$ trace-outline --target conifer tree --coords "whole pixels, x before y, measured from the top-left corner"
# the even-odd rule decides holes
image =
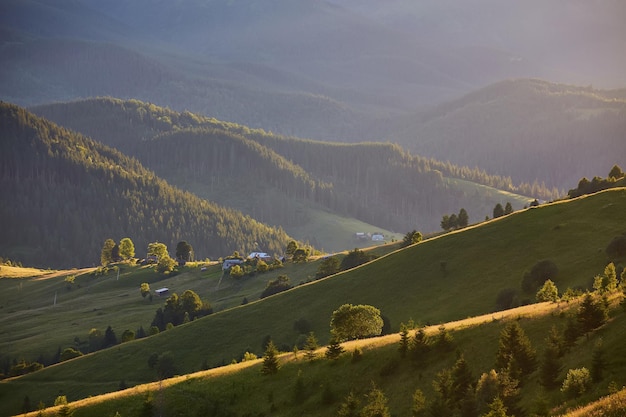
[[[409,338],[408,334],[409,334],[407,326],[403,323],[401,323],[400,328],[400,340],[398,350],[399,348],[400,355],[402,358],[406,357],[407,351],[408,353],[409,343]]]
[[[336,337],[333,336],[330,341],[329,345],[325,353],[326,358],[329,359],[333,360],[338,359],[341,354],[345,352],[339,341]]]
[[[560,362],[558,349],[553,345],[548,344],[543,352],[542,359],[540,364],[539,373],[540,382],[547,390],[551,390],[559,386],[558,377],[562,367]]]
[[[592,378],[593,382],[600,382],[603,378],[603,372],[607,367],[606,352],[603,345],[603,340],[599,339],[595,344],[592,353],[592,361],[590,373]]]
[[[435,341],[435,347],[439,350],[444,352],[452,350],[453,346],[454,346],[453,337],[448,331],[443,323],[438,329],[438,334]]]
[[[490,409],[488,413],[483,416],[484,417],[510,417],[507,413],[507,409],[502,401],[499,397],[496,397],[492,403],[489,406]]]
[[[536,354],[523,330],[517,322],[513,321],[507,325],[500,334],[499,345],[496,360],[496,367],[501,370],[509,370],[515,378],[518,373],[522,377],[531,373],[536,368]]]
[[[315,336],[314,332],[310,332],[306,340],[305,345],[305,357],[310,361],[316,358],[316,354],[315,351],[319,348],[319,344],[317,339]]]
[[[605,267],[603,277],[603,287],[605,292],[609,293],[613,293],[617,290],[618,286],[618,282],[616,269],[614,263],[611,262]]]
[[[387,405],[388,400],[384,394],[382,390],[381,390],[375,386],[373,386],[371,391],[366,395],[367,402],[361,411],[360,416],[363,417],[391,417],[391,415]]]
[[[537,292],[536,297],[537,301],[542,302],[556,302],[559,300],[558,291],[557,287],[551,279],[546,280],[541,289]]]
[[[463,355],[461,355],[457,360],[451,370],[452,382],[452,399],[457,408],[460,408],[461,402],[465,397],[468,390],[472,390],[472,386],[475,379]]]
[[[583,333],[586,333],[599,327],[605,323],[608,318],[608,309],[601,301],[596,301],[591,293],[587,292],[583,298],[577,313],[577,320]]]
[[[420,417],[424,415],[426,408],[426,399],[421,389],[416,389],[413,395],[412,401],[412,405],[411,409],[412,417]]]
[[[411,341],[409,348],[410,348],[411,356],[415,359],[419,360],[423,359],[423,356],[429,352],[430,348],[430,342],[429,338],[426,334],[424,328],[419,328],[415,333],[414,337]]]
[[[270,340],[267,346],[263,359],[263,363],[261,371],[263,375],[269,375],[276,374],[280,367],[277,356],[278,356],[278,351],[274,343]]]
[[[353,392],[349,394],[341,405],[337,415],[340,417],[360,417],[361,415],[359,410],[360,402]]]

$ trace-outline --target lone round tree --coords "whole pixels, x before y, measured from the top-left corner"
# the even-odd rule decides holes
[[[380,335],[382,331],[383,323],[380,310],[370,305],[360,305],[344,304],[334,311],[332,315],[330,324],[332,333],[340,340],[349,340]]]

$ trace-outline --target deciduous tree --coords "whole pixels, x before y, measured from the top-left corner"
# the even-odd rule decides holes
[[[119,256],[123,259],[125,260],[133,258],[135,255],[135,248],[133,243],[131,239],[127,237],[121,240],[119,244]]]
[[[380,335],[382,331],[383,321],[379,309],[369,305],[360,305],[344,304],[333,312],[330,323],[331,331],[339,340],[349,340]]]
[[[101,253],[101,265],[105,266],[112,262],[113,262],[113,260],[112,253],[113,249],[116,245],[115,241],[112,239],[106,239],[102,248]]]
[[[184,241],[179,241],[176,247],[176,251],[175,255],[176,259],[186,261],[191,261],[192,259],[193,248],[192,247],[188,242]]]

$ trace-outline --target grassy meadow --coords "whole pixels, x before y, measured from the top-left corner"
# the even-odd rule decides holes
[[[246,362],[131,388],[114,394],[91,398],[71,404],[76,416],[112,416],[119,412],[121,416],[141,415],[143,404],[147,396],[151,396],[157,413],[163,415],[208,416],[217,415],[240,416],[250,415],[299,416],[321,416],[336,415],[341,404],[352,391],[364,406],[366,394],[375,386],[385,393],[392,416],[411,416],[412,394],[419,388],[430,403],[436,395],[431,384],[441,370],[451,368],[460,354],[464,355],[475,380],[494,367],[499,335],[509,321],[518,321],[539,355],[545,345],[545,339],[553,326],[562,330],[569,314],[577,308],[577,302],[517,308],[494,316],[487,315],[471,322],[464,320],[446,325],[453,337],[454,348],[449,352],[431,351],[421,358],[401,357],[398,351],[399,335],[392,335],[344,343],[345,352],[336,362],[323,358],[324,348],[318,350],[316,360],[307,360],[302,352],[281,354],[281,367],[277,375],[265,376],[261,374],[261,360]],[[606,351],[608,370],[604,372],[603,379],[578,399],[568,399],[557,389],[546,391],[539,385],[537,370],[524,382],[520,405],[528,414],[546,411],[551,415],[561,415],[608,394],[610,384],[621,387],[626,384],[626,364],[622,359],[626,353],[626,346],[622,344],[626,315],[621,308],[616,307],[609,323],[587,337],[582,337],[563,359],[562,381],[568,369],[591,366],[591,352],[597,340],[602,340]],[[352,353],[357,346],[364,352],[360,361],[354,361]],[[438,331],[437,325],[426,328],[427,335],[435,337]],[[574,416],[587,415],[572,411]]]
[[[216,307],[217,313],[148,338],[129,342],[18,378],[0,383],[0,393],[6,399],[0,407],[0,415],[19,412],[25,394],[34,402],[41,400],[49,406],[61,392],[71,401],[119,389],[121,382],[129,386],[155,381],[155,372],[146,365],[150,354],[170,352],[181,375],[239,360],[246,351],[262,355],[264,339],[271,337],[282,351],[289,351],[304,338],[294,327],[295,321],[305,320],[323,345],[328,342],[330,316],[342,303],[370,304],[380,309],[387,322],[388,331],[397,332],[401,322],[412,320],[421,325],[434,325],[496,311],[496,297],[504,289],[519,289],[522,276],[538,261],[549,258],[559,267],[559,275],[553,279],[562,293],[567,287],[590,288],[594,276],[602,273],[608,261],[604,249],[613,237],[626,232],[626,189],[616,189],[581,198],[529,209],[456,232],[449,233],[383,256],[376,261],[325,279],[298,286],[292,290],[254,303],[268,279],[261,275],[240,283],[225,282],[216,290],[221,271],[216,264],[204,272],[194,269],[163,280],[149,268],[121,268],[119,281],[115,273],[102,277],[76,276],[80,288],[66,290],[63,278],[38,281],[34,279],[0,280],[3,330],[0,336],[0,347],[13,355],[38,353],[49,336],[65,333],[63,337],[70,344],[75,336],[84,337],[93,326],[104,330],[110,324],[119,336],[124,329],[147,328],[159,303],[157,296],[151,303],[139,295],[139,283],[148,281],[153,289],[166,285],[178,294],[190,288]],[[366,355],[361,368],[352,368],[349,359],[341,359],[335,367],[323,362],[300,365],[312,392],[330,381],[338,397],[347,396],[349,379],[342,376],[350,373],[363,382],[359,393],[371,386],[371,380],[379,381],[375,374],[390,356],[381,354]],[[237,403],[242,399],[269,407],[268,398],[273,391],[273,401],[279,409],[287,409],[289,389],[279,389],[281,382],[255,379],[258,369],[249,368],[250,376],[236,374],[225,384],[210,384],[216,391],[214,397]],[[467,359],[478,373],[490,366],[501,324],[496,322],[454,333],[455,340],[462,343]],[[397,375],[380,381],[397,415],[402,415],[410,384],[403,390],[398,384],[405,378],[417,378],[427,391],[434,374],[455,359],[447,356],[436,360],[425,369],[399,366]],[[289,265],[278,272],[290,276],[294,285],[314,276],[318,266],[311,262],[304,265]],[[541,325],[532,320],[524,326],[534,343],[540,344],[552,323]],[[263,386],[256,398],[249,390],[221,392],[229,387],[252,387],[257,383]],[[312,393],[301,407],[320,407]],[[490,332],[490,342],[482,345],[482,337],[467,332]],[[581,353],[572,357],[572,363],[584,359],[590,349],[581,347]],[[534,302],[534,295],[519,294],[520,301]],[[290,371],[289,382],[298,375],[298,364]],[[616,369],[616,378],[625,374],[621,362]],[[101,292],[100,302],[88,297]],[[242,297],[247,297],[250,303],[240,307]],[[57,295],[57,306],[52,306],[54,291]],[[398,348],[389,346],[389,355]]]

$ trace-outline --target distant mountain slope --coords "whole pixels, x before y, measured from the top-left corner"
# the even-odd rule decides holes
[[[185,240],[191,243],[198,258],[226,256],[236,250],[247,251],[260,247],[271,253],[281,254],[289,238],[283,231],[268,227],[234,210],[224,208],[174,188],[132,159],[112,149],[39,118],[16,106],[2,103],[0,107],[0,131],[3,139],[0,143],[1,170],[0,183],[4,194],[3,203],[0,207],[0,252],[3,256],[29,265],[54,267],[98,264],[104,239],[111,238],[117,241],[124,237],[130,237],[135,244],[137,255],[141,257],[149,242],[162,241],[172,252],[178,241]]]
[[[481,220],[492,212],[494,206],[509,199],[519,209],[532,199],[509,193],[532,195],[540,198],[551,190],[516,186],[507,178],[493,177],[477,169],[469,169],[410,155],[396,145],[377,143],[343,144],[288,138],[230,123],[222,122],[186,112],[180,113],[137,101],[124,101],[113,99],[98,99],[35,107],[33,111],[64,126],[79,131],[134,157],[172,183],[223,204],[232,206],[271,224],[279,224],[286,228],[306,222],[307,214],[297,215],[301,210],[293,204],[304,201],[333,212],[401,233],[411,230],[437,231],[442,216],[465,208],[474,221]],[[447,182],[446,177],[462,178],[489,186],[482,191]]]
[[[187,110],[281,133],[326,140],[358,141],[388,138],[384,128],[388,120],[456,97],[505,78],[536,77],[564,82],[600,85],[604,88],[625,85],[626,63],[621,52],[625,49],[623,27],[626,9],[620,0],[598,2],[559,0],[546,5],[538,0],[506,5],[496,0],[474,0],[463,2],[364,1],[240,0],[157,2],[146,0],[132,1],[27,1],[7,0],[0,5],[0,60],[9,64],[0,69],[0,97],[23,106],[102,94],[151,101],[180,111]],[[142,60],[166,67],[171,80],[158,86],[145,85],[142,73],[120,57],[110,53],[109,48],[141,55]],[[33,54],[38,42],[46,42],[48,54],[59,57],[42,65]],[[105,75],[133,88],[121,95],[118,87],[100,81]],[[98,66],[86,64],[80,42],[93,44],[91,58]],[[29,57],[13,61],[16,48]],[[74,83],[73,79],[93,79],[93,85]],[[76,45],[76,50],[68,52],[67,43]],[[15,92],[17,84],[24,90]]]
[[[516,182],[544,182],[550,188],[568,189],[582,177],[592,177],[623,161],[626,151],[626,90],[600,90],[589,87],[578,87],[531,79],[520,79],[496,83],[416,116],[392,133],[391,137],[412,151],[461,165],[478,166],[491,173],[509,176]]]

